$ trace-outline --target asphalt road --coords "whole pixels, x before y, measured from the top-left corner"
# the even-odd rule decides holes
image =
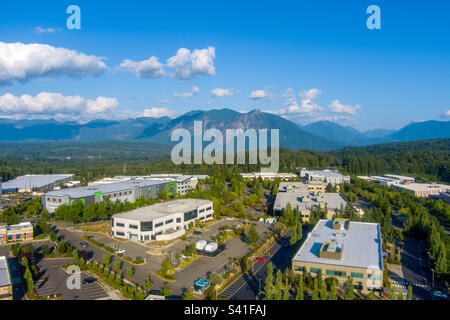
[[[426,245],[421,241],[410,238],[405,238],[404,244],[401,251],[403,277],[406,283],[406,286],[411,285],[413,289],[413,299],[428,300],[432,299],[431,293],[432,277],[431,272],[423,268],[429,265],[426,248]]]
[[[264,283],[267,273],[267,264],[271,261],[274,267],[274,273],[279,269],[283,270],[290,265],[291,249],[282,247],[280,243],[276,242],[268,251],[270,255],[266,257],[267,261],[266,262],[256,261],[252,268],[255,273],[251,276],[244,274],[239,278],[229,287],[223,292],[222,292],[220,296],[231,300],[254,300],[258,297],[261,290],[263,290]]]

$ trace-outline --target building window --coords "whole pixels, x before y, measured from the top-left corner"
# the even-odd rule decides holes
[[[346,272],[340,271],[330,270],[326,270],[326,275],[337,276],[345,277],[346,276]]]
[[[351,276],[351,277],[356,278],[363,278],[364,276],[364,274],[362,273],[353,273],[352,271]]]
[[[173,223],[173,219],[172,219],[165,221],[165,224],[168,224]]]
[[[116,227],[123,227],[126,226],[122,223],[116,223]]]
[[[139,230],[144,231],[152,231],[153,229],[153,221],[150,221],[146,222],[142,221],[141,224],[141,229]]]
[[[299,271],[303,272],[305,268],[301,266],[294,266],[294,271]]]
[[[201,213],[205,212],[205,209],[201,209],[200,208],[199,213]]]
[[[207,216],[206,214],[206,218],[208,218],[212,217],[212,214],[208,214]]]
[[[184,220],[185,222],[193,219],[197,218],[198,215],[197,210],[191,210],[193,211],[185,212],[184,215]]]
[[[213,207],[209,207],[205,209],[208,211],[213,209],[211,208]]]
[[[381,280],[381,276],[379,275],[369,275],[368,278],[370,280]]]
[[[122,238],[125,234],[122,232],[116,232],[116,236],[122,236]]]
[[[134,229],[138,229],[138,225],[133,225],[129,224],[129,228]]]
[[[157,228],[161,226],[163,226],[163,222],[161,222],[156,224],[155,223],[155,228]]]
[[[317,274],[321,272],[321,269],[319,268],[310,268],[310,273],[316,273]]]
[[[176,221],[177,223],[181,223],[181,218],[177,218]]]

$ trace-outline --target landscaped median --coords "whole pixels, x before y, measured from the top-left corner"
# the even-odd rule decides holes
[[[145,265],[146,261],[140,257],[136,257],[133,261],[130,257],[124,256],[121,254],[116,254],[114,250],[110,247],[100,242],[93,239],[92,240],[92,236],[81,236],[82,239],[87,241],[92,244],[109,253],[130,263],[134,265]]]

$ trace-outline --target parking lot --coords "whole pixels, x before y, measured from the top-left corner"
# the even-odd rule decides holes
[[[56,294],[61,295],[61,300],[95,300],[105,298],[109,296],[101,286],[96,282],[85,284],[81,283],[81,289],[69,289],[67,285],[67,280],[70,275],[65,272],[60,266],[73,260],[70,259],[59,259],[57,260],[45,260],[38,263],[39,268],[43,275],[35,284],[35,289],[39,296],[44,297],[49,296],[53,296]],[[83,272],[80,275],[81,281],[90,276]]]

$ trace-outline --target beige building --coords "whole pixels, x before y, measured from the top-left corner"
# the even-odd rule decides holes
[[[12,285],[11,276],[7,260],[8,259],[4,256],[0,256],[0,300],[12,300],[13,296],[12,291]]]
[[[14,225],[6,225],[0,226],[0,244],[10,242],[16,241],[33,240],[33,236],[34,234],[33,229],[33,225],[29,222],[25,222]]]
[[[441,193],[450,191],[450,186],[442,184],[433,183],[427,184],[429,183],[410,183],[406,184],[394,184],[391,186],[399,190],[403,190],[412,193],[418,197],[427,197],[430,195],[438,195]]]
[[[292,173],[286,173],[266,172],[255,172],[251,173],[241,173],[242,178],[245,179],[256,179],[260,178],[264,180],[272,180],[279,179],[283,180],[296,179],[300,177],[296,174]]]
[[[320,206],[323,210],[327,205],[328,209],[327,218],[330,219],[334,216],[336,209],[345,208],[347,202],[341,194],[337,193],[320,193],[314,194],[307,191],[305,192],[280,192],[277,194],[273,209],[275,214],[281,214],[283,209],[285,209],[289,203],[293,209],[297,209],[300,213],[302,218],[302,222],[309,222],[311,209]]]
[[[320,220],[308,236],[303,245],[295,255],[292,261],[292,266],[294,273],[302,273],[316,276],[320,273],[323,279],[334,278],[338,280],[340,286],[344,286],[350,276],[353,279],[354,289],[366,294],[370,289],[379,290],[383,287],[383,268],[381,234],[380,228],[379,224],[373,223],[351,222],[345,219],[335,219],[334,221],[328,220]]]

